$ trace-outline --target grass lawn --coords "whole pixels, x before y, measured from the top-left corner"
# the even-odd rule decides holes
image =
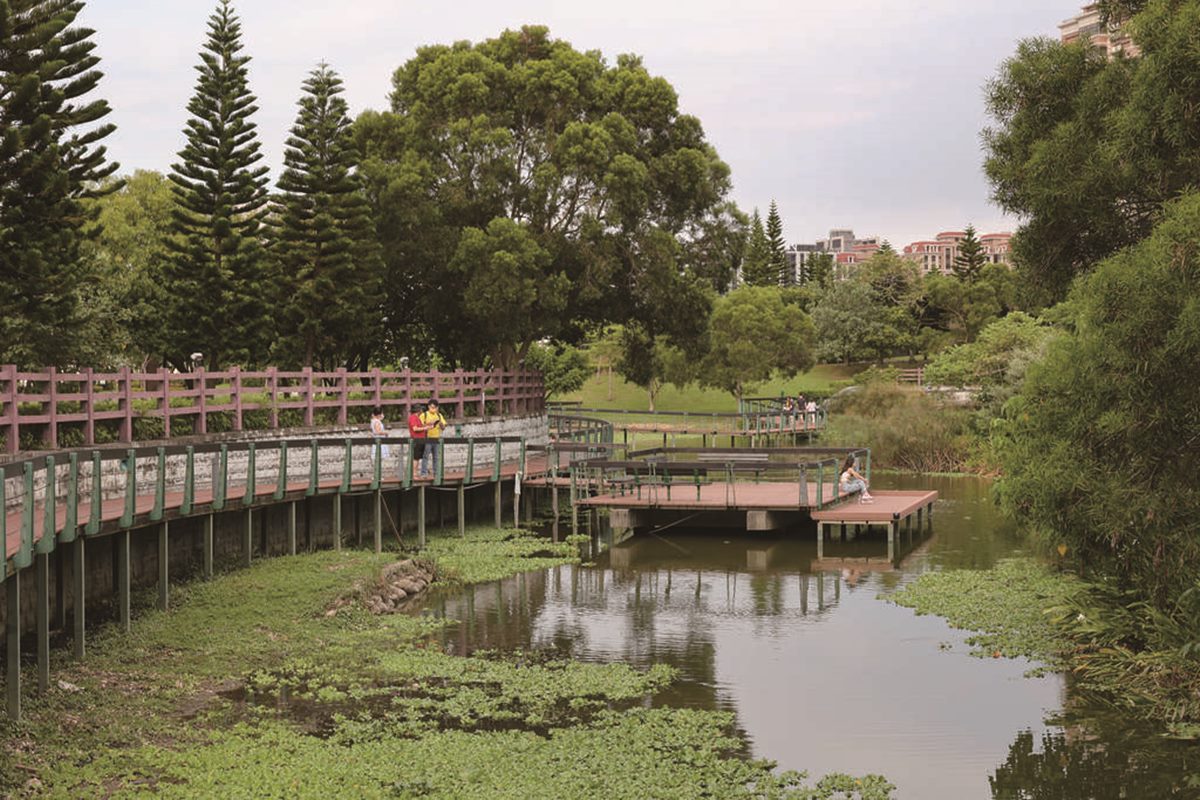
[[[562,401],[579,401],[585,408],[607,408],[637,410],[648,409],[648,396],[644,390],[623,380],[614,373],[610,383],[608,375],[594,375],[580,391],[552,399]],[[791,379],[772,380],[757,388],[750,396],[768,397],[802,393],[825,396],[833,392],[835,383],[851,379],[863,366],[857,365],[819,365],[809,372]],[[669,385],[662,389],[657,398],[656,409],[662,411],[685,411],[701,413],[734,412],[738,409],[732,394],[716,389],[703,389],[693,385],[682,391]]]

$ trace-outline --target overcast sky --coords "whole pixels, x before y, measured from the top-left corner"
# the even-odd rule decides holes
[[[392,0],[240,0],[237,5],[251,62],[251,87],[260,100],[259,126],[269,164],[277,171],[302,81],[313,65],[324,58],[344,76],[351,109],[385,108],[391,73],[424,44],[483,39],[526,23],[545,24],[580,50],[599,49],[611,60],[624,51],[642,55],[650,72],[666,77],[678,90],[683,110],[699,117],[716,149],[733,170],[734,198],[746,210],[778,200],[788,242],[811,242],[833,227],[853,227],[859,235],[879,234],[898,246],[972,221],[981,231],[1009,230],[1017,223],[992,206],[981,166],[980,130],[984,125],[983,86],[1022,37],[1057,34],[1056,23],[1077,12],[1082,0],[686,0],[539,0],[423,2]],[[179,148],[199,50],[216,0],[89,0],[81,20],[95,29],[106,76],[101,92],[111,102],[118,130],[107,143],[125,173],[140,167],[167,171]]]

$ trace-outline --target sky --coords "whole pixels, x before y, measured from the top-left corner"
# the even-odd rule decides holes
[[[1023,37],[1057,35],[1057,23],[1078,12],[1082,0],[699,0],[605,0],[599,3],[562,0],[462,0],[416,3],[399,0],[238,0],[253,90],[262,109],[257,119],[267,161],[276,175],[303,79],[323,59],[343,75],[352,112],[386,108],[391,76],[421,45],[488,38],[507,28],[540,23],[581,50],[599,49],[612,62],[619,53],[639,53],[650,71],[669,80],[679,93],[681,109],[700,118],[710,140],[733,171],[733,199],[747,211],[777,201],[789,243],[813,242],[835,227],[884,237],[898,247],[971,222],[982,232],[1011,230],[1019,223],[991,204],[982,165],[981,130],[988,124],[983,88]],[[182,146],[187,103],[194,89],[194,68],[216,0],[89,0],[79,21],[94,29],[105,76],[99,91],[111,104],[118,131],[105,142],[124,174],[137,169],[168,170]]]

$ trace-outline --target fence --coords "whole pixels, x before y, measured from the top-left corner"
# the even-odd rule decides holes
[[[6,452],[16,454],[24,444],[31,448],[39,441],[52,450],[61,446],[60,437],[65,429],[74,432],[68,446],[88,446],[101,442],[132,442],[139,438],[170,438],[172,434],[185,435],[244,430],[249,420],[256,429],[348,423],[360,408],[365,416],[373,406],[402,410],[406,417],[415,404],[434,397],[456,417],[541,413],[544,409],[543,383],[539,373],[488,371],[419,372],[278,370],[247,371],[236,368],[217,372],[176,373],[165,370],[143,373],[129,371],[61,373],[52,368],[39,372],[26,372],[9,365],[0,367],[0,431]],[[152,436],[137,436],[135,422],[154,420]]]

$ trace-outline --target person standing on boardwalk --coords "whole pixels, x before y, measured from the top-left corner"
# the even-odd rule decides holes
[[[422,461],[426,447],[426,428],[422,422],[421,417],[425,410],[425,405],[419,404],[411,409],[407,422],[412,447],[411,458],[412,464],[411,468],[416,472],[417,464],[421,463],[421,471],[413,477],[424,477],[426,473]]]
[[[840,489],[843,494],[850,494],[857,491],[861,491],[860,502],[865,503],[873,502],[874,498],[869,494],[867,480],[855,469],[855,459],[853,455],[848,455],[844,463],[840,479]]]
[[[426,411],[420,417],[422,424],[425,428],[426,436],[430,441],[426,443],[426,447],[422,461],[422,473],[431,476],[436,475],[438,466],[438,452],[442,433],[447,423],[445,418],[440,412],[437,398],[430,398]],[[426,470],[431,467],[431,471]]]
[[[372,411],[370,426],[372,436],[377,439],[387,435],[386,426],[384,422],[382,408],[377,406]],[[390,449],[388,445],[384,444],[379,449],[382,461],[386,462],[390,456]],[[374,458],[374,449],[372,452]]]

